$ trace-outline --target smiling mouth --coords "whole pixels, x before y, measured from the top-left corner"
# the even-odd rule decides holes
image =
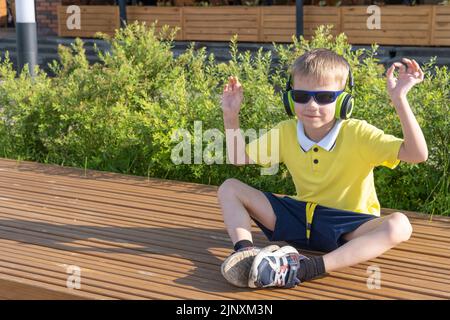
[[[313,116],[305,115],[305,117],[310,118],[319,118],[319,116]]]

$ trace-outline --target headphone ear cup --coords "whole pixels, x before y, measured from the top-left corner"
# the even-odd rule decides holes
[[[353,111],[354,103],[354,99],[352,95],[350,94],[348,94],[348,95],[344,101],[345,107],[345,119],[346,119],[350,118]]]
[[[353,110],[354,100],[350,93],[346,93],[348,92],[343,92],[338,96],[336,104],[335,117],[335,118],[344,120],[350,118],[351,115]]]
[[[283,102],[285,109],[286,113],[290,116],[294,116],[295,114],[295,105],[293,99],[292,101],[291,92],[290,90],[288,91],[283,92]]]

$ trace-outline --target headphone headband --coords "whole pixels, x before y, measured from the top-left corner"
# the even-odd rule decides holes
[[[350,90],[353,95],[354,84],[354,81],[352,72],[349,64],[348,63],[349,71],[349,82],[348,80]]]

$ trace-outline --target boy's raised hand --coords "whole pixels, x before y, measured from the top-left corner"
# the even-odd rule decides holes
[[[222,109],[225,117],[237,117],[239,113],[242,101],[243,101],[243,89],[237,77],[231,76],[228,78],[228,82],[225,86],[223,91],[221,103],[222,103]]]
[[[388,92],[392,99],[397,99],[406,97],[406,95],[413,86],[423,81],[425,75],[416,61],[405,58],[401,59],[405,64],[398,62],[393,63],[386,73],[387,77],[387,86]],[[398,78],[394,77],[394,71],[397,67],[399,69]]]

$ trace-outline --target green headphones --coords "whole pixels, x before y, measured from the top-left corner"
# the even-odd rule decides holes
[[[354,80],[349,66],[349,85],[351,94],[344,91],[336,98],[335,118],[340,119],[347,119],[350,117],[353,110],[354,102],[353,96]],[[286,111],[289,116],[295,116],[295,103],[292,97],[291,90],[293,90],[292,85],[292,76],[290,75],[286,85],[286,88],[282,95],[283,103]]]

